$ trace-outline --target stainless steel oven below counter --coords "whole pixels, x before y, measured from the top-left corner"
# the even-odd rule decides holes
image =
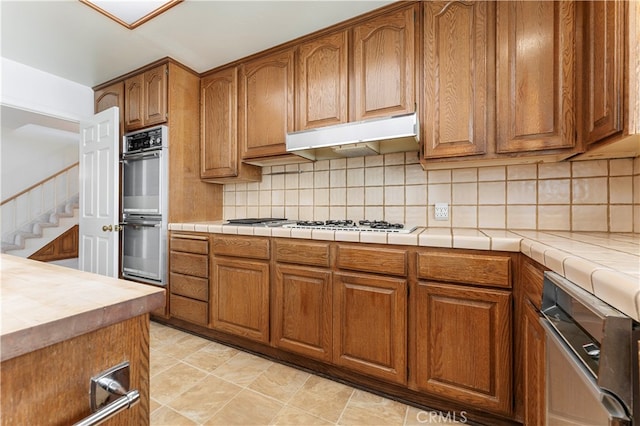
[[[127,217],[122,223],[122,249],[121,270],[123,278],[127,278],[162,286],[166,285],[167,229],[167,222],[159,217]]]
[[[543,299],[540,320],[545,330],[546,340],[546,425],[640,425],[639,374],[638,346],[640,338],[640,324],[558,274],[546,271],[544,281]]]

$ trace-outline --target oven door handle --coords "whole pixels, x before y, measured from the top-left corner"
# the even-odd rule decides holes
[[[144,227],[161,227],[161,223],[156,221],[126,221],[128,222],[123,222],[119,225],[123,226]]]
[[[152,150],[154,151],[143,152],[132,154],[123,154],[121,162],[126,163],[130,161],[138,161],[146,159],[155,158],[159,158],[161,154],[161,150]]]

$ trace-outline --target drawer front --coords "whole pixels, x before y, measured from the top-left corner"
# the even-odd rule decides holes
[[[171,293],[203,301],[208,303],[209,297],[209,281],[207,278],[203,278],[180,274],[171,272],[170,275],[170,291]]]
[[[330,249],[329,244],[325,243],[306,242],[282,240],[276,240],[274,250],[276,261],[290,263],[326,267],[330,267]]]
[[[170,272],[183,274],[205,278],[209,277],[208,268],[208,256],[204,255],[170,251]]]
[[[175,251],[186,252],[198,254],[209,254],[209,242],[208,237],[182,234],[172,234],[170,241],[170,250]]]
[[[407,251],[399,249],[390,249],[377,247],[373,248],[368,248],[339,245],[337,251],[336,260],[338,268],[359,271],[378,273],[388,275],[407,276]]]
[[[171,316],[187,321],[205,326],[208,325],[208,303],[201,301],[195,300],[177,295],[171,293],[170,298],[170,310]]]
[[[213,239],[212,249],[214,254],[219,255],[268,260],[270,256],[269,243],[269,238],[252,237],[232,236],[216,235]]]
[[[469,254],[456,254],[440,252],[418,253],[418,275],[420,279],[469,284],[506,288],[511,288],[511,257]]]

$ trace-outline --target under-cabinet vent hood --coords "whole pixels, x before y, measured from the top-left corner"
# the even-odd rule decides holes
[[[353,157],[419,150],[419,126],[416,112],[409,114],[342,124],[290,133],[286,135],[286,150],[311,160],[321,160],[348,157]]]

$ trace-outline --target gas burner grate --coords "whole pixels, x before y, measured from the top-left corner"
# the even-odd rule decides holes
[[[327,220],[325,221],[298,221],[294,224],[284,224],[283,227],[317,230],[350,231],[368,232],[405,233],[411,233],[415,228],[406,229],[403,224],[379,220],[359,220],[357,223],[352,220]]]

